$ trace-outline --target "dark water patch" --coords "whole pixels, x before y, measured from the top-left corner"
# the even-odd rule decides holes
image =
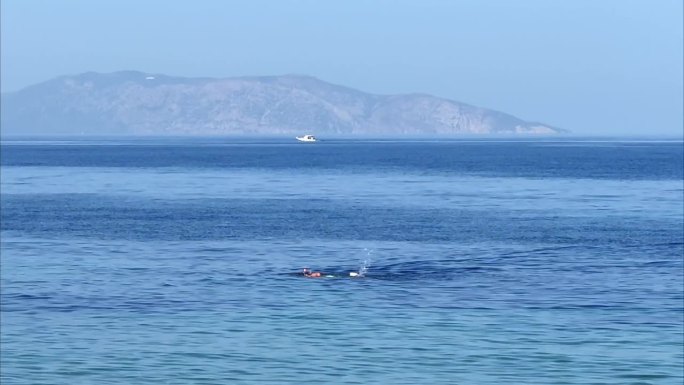
[[[42,300],[48,300],[52,298],[51,296],[42,294],[8,294],[7,293],[6,298],[11,301],[13,300],[20,301]]]
[[[231,302],[221,298],[203,298],[194,300],[189,298],[185,299],[175,299],[158,296],[156,298],[147,293],[142,293],[138,296],[90,297],[84,297],[65,295],[56,295],[45,297],[26,295],[1,295],[1,300],[3,312],[41,312],[72,313],[76,312],[99,313],[121,312],[134,313],[165,313],[199,311],[204,311],[218,307],[224,307]]]
[[[180,144],[146,145],[58,145],[20,145],[2,144],[2,166],[116,167],[140,167],[239,168],[286,169],[292,168],[374,170],[408,170],[490,176],[585,178],[638,180],[682,179],[684,175],[682,163],[683,149],[680,143],[655,143],[637,146],[622,142],[610,147],[591,145],[576,147],[552,147],[520,142],[442,142],[424,143],[416,142],[366,143],[349,141],[307,146],[284,143],[277,144],[247,143],[232,146],[216,145],[184,145]]]
[[[460,265],[454,266],[452,261],[428,261],[416,261],[373,266],[366,276],[369,278],[394,281],[401,281],[424,280],[428,282],[438,280],[454,280],[472,275],[485,275],[500,272],[504,269],[493,266],[466,266]]]
[[[247,239],[262,238],[283,239],[300,238],[447,242],[475,242],[481,240],[507,242],[542,243],[550,239],[559,244],[590,246],[608,243],[639,246],[646,238],[651,243],[680,243],[683,236],[677,220],[662,219],[609,217],[600,219],[579,217],[549,217],[544,214],[521,216],[513,210],[477,210],[462,208],[379,207],[319,199],[209,199],[199,202],[171,200],[164,201],[126,198],[97,194],[4,194],[1,198],[2,231],[26,232],[44,238],[82,237],[86,238],[142,240],[147,239],[168,240]]]

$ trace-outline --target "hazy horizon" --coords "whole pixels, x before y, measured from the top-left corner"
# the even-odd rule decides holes
[[[445,2],[439,1],[316,2],[292,0],[279,2],[204,1],[198,3],[153,1],[141,3],[131,1],[3,2],[1,6],[2,92],[10,92],[63,75],[130,70],[186,77],[230,77],[293,74],[313,76],[324,81],[376,94],[424,93],[495,110],[570,130],[577,136],[682,136],[683,117],[682,42],[682,2],[674,0],[655,1],[549,2],[534,0],[507,2],[502,0]]]

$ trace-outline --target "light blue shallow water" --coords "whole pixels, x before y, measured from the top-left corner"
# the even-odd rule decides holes
[[[646,143],[596,142],[324,142],[311,146],[278,141],[206,141],[183,145],[171,140],[148,143],[116,142],[5,142],[2,147],[2,322],[1,379],[3,384],[124,384],[153,382],[167,384],[298,384],[306,382],[345,384],[677,384],[683,383],[683,217],[682,142]],[[337,277],[311,280],[295,274],[306,265]],[[368,274],[360,280],[346,277],[368,260]]]

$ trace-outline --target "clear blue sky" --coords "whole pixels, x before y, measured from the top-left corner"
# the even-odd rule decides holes
[[[621,135],[683,135],[683,0],[270,0],[146,0],[2,0],[1,5],[1,87],[5,93],[61,75],[89,71],[108,72],[129,69],[173,75],[225,77],[251,75],[306,74],[339,84],[378,94],[422,92],[510,113],[519,117],[566,128],[578,134]]]

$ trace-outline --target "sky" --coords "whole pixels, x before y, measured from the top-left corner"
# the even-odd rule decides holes
[[[0,4],[0,88],[7,93],[59,76],[91,71],[104,72],[131,70],[190,77],[225,77],[263,75],[300,74],[376,94],[425,93],[516,115],[520,118],[571,130],[578,135],[682,135],[684,128],[683,0],[267,0],[3,0]]]

